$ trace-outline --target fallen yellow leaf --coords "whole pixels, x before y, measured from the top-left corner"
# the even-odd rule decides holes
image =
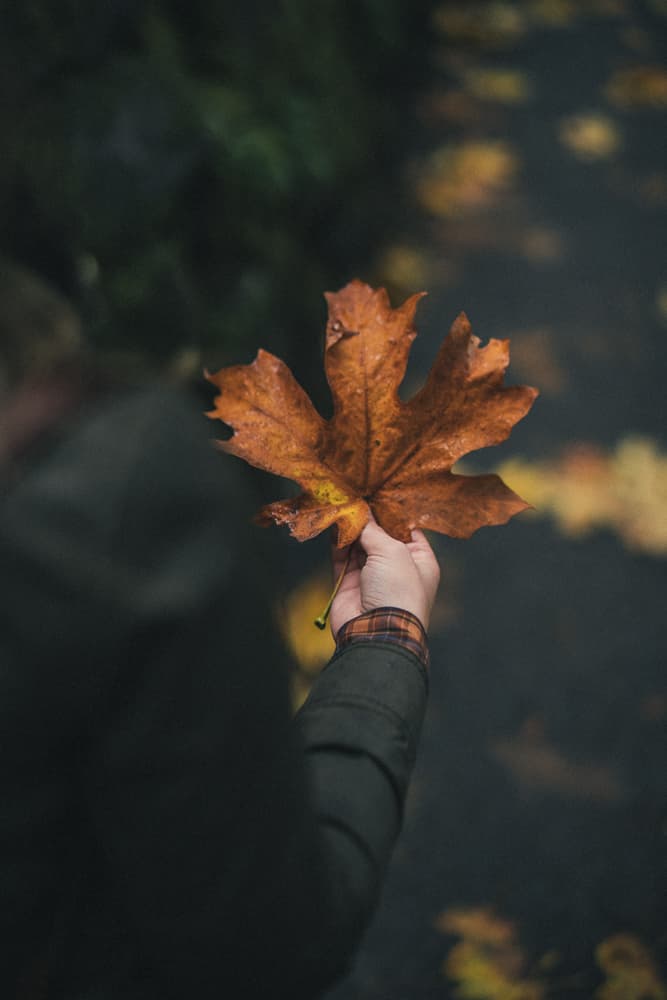
[[[660,977],[657,965],[648,950],[637,936],[629,933],[620,933],[608,938],[599,944],[595,953],[596,959],[606,978],[606,982],[595,991],[595,1000],[667,1000],[667,988]]]

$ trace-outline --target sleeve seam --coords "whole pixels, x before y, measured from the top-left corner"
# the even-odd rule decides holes
[[[417,668],[427,693],[429,688],[428,675],[426,669],[417,655],[391,639],[374,639],[361,639],[349,642],[335,653],[324,669],[325,670],[334,665],[337,661],[348,653],[356,646],[363,644],[365,648],[373,648],[385,652],[388,646],[392,647],[393,651],[399,655],[412,665]]]
[[[304,706],[301,717],[307,714],[308,708],[330,707],[359,708],[371,711],[378,716],[383,717],[396,724],[398,728],[408,736],[408,746],[413,758],[416,754],[416,739],[409,725],[404,718],[390,707],[375,699],[360,695],[353,698],[326,696],[320,697],[316,696],[308,700]]]

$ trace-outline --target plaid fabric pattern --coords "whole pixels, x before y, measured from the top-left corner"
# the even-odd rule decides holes
[[[392,642],[403,647],[416,655],[425,668],[429,666],[429,655],[425,630],[417,617],[406,610],[390,607],[383,607],[364,613],[348,622],[339,630],[336,641],[337,651],[350,643],[360,641],[383,641]]]

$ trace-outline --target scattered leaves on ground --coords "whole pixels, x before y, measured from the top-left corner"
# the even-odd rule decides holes
[[[444,934],[459,936],[463,939],[452,947],[443,965],[444,975],[456,984],[452,995],[463,1000],[542,1000],[547,996],[542,981],[526,975],[526,960],[518,942],[514,924],[500,917],[489,907],[449,908],[436,919],[436,928]]]
[[[605,89],[606,98],[613,104],[624,109],[647,108],[664,109],[667,105],[667,69],[662,66],[639,66],[618,71],[613,74]]]
[[[576,19],[578,12],[578,4],[573,0],[530,0],[530,12],[536,21],[549,27],[556,28],[569,26]]]
[[[512,483],[535,508],[530,514],[552,516],[561,532],[568,537],[581,538],[595,530],[605,528],[617,533],[628,548],[658,556],[667,556],[667,456],[651,438],[633,435],[622,439],[610,454],[593,444],[580,443],[568,446],[556,459],[541,461],[510,459],[499,466],[497,472]]]
[[[321,613],[329,598],[331,591],[330,573],[318,572],[304,580],[285,597],[279,608],[278,623],[286,643],[295,662],[302,671],[310,675],[316,675],[333,654],[334,644],[330,630],[312,629],[312,621]]]
[[[518,244],[518,249],[525,258],[538,265],[547,264],[561,260],[565,252],[565,241],[561,231],[552,227],[541,225],[532,225],[516,234],[516,240]]]
[[[437,29],[447,43],[460,47],[481,50],[497,51],[509,48],[533,29],[548,28],[568,28],[578,19],[583,17],[620,18],[628,14],[628,0],[517,0],[468,0],[468,2],[447,2],[435,9],[434,22]],[[665,0],[652,0],[658,5]]]
[[[298,497],[270,504],[261,511],[260,522],[286,524],[297,539],[306,541],[335,524],[339,547],[355,541],[371,514],[394,537],[408,542],[412,528],[427,528],[457,537],[467,537],[484,525],[501,524],[528,506],[495,475],[459,476],[450,471],[455,462],[469,452],[503,441],[533,404],[538,390],[524,386],[504,386],[504,373],[509,361],[509,342],[492,339],[483,348],[463,313],[456,319],[442,345],[424,386],[406,403],[398,397],[415,331],[412,324],[420,294],[393,310],[384,289],[376,290],[356,280],[337,293],[327,293],[329,316],[326,333],[325,370],[333,398],[333,417],[324,421],[282,360],[260,349],[253,364],[225,368],[207,377],[220,390],[209,416],[233,427],[234,435],[218,446],[258,467],[296,481],[303,491]]]
[[[667,1000],[667,987],[661,978],[657,964],[649,951],[638,937],[629,933],[618,933],[601,942],[595,950],[596,961],[605,975],[607,981],[595,991],[595,1000]]]
[[[515,332],[511,335],[513,365],[521,376],[531,381],[535,380],[545,394],[555,396],[563,391],[567,383],[567,374],[557,355],[553,332],[545,327]]]
[[[630,25],[619,32],[619,36],[627,47],[635,52],[642,53],[647,53],[651,51],[652,47],[652,39],[650,34],[644,29],[636,25]]]
[[[472,67],[465,71],[463,75],[463,83],[465,90],[475,97],[484,100],[507,104],[521,104],[530,99],[533,94],[533,86],[526,73],[516,69],[508,68]]]
[[[577,157],[588,162],[608,159],[620,149],[622,143],[620,130],[614,121],[607,115],[596,112],[583,112],[562,119],[559,126],[559,136],[562,143]]]
[[[571,976],[560,982],[550,974],[561,959],[557,951],[551,950],[534,963],[531,971],[519,942],[515,924],[497,914],[491,906],[448,907],[435,921],[436,930],[462,939],[451,948],[443,966],[443,974],[455,984],[452,995],[460,1000],[545,1000],[552,996],[560,996],[566,983],[585,980],[586,976]],[[606,980],[589,994],[597,1000],[667,1000],[667,989],[652,954],[638,937],[630,933],[618,933],[602,941],[595,950],[596,961]]]
[[[527,7],[532,21],[538,26],[543,26],[556,29],[570,27],[578,18],[622,18],[628,15],[628,0],[527,0]]]
[[[378,270],[385,282],[404,294],[413,288],[427,285],[431,283],[434,269],[433,256],[416,247],[400,244],[396,244],[385,249],[378,263]]]
[[[290,675],[291,700],[293,711],[297,711],[305,701],[315,678],[332,656],[335,646],[330,630],[315,629],[312,625],[315,618],[321,614],[330,596],[331,588],[331,574],[324,571],[309,575],[289,592],[276,608],[276,622],[290,653],[294,668]]]
[[[458,143],[447,144],[437,150],[426,160],[417,184],[417,195],[421,205],[434,215],[446,218],[465,216],[485,209],[494,204],[499,197],[511,189],[519,170],[519,157],[508,143],[502,140],[469,140]]]
[[[603,802],[616,802],[624,797],[624,790],[614,770],[606,765],[570,759],[547,739],[542,718],[532,717],[524,722],[517,736],[497,741],[493,746],[492,751],[495,758],[508,769],[519,786],[525,791],[552,792],[572,798],[581,798]]]
[[[525,16],[518,6],[511,3],[486,0],[486,2],[472,2],[444,3],[436,9],[434,16],[434,24],[448,42],[492,48],[502,48],[510,45],[523,35],[527,28]]]

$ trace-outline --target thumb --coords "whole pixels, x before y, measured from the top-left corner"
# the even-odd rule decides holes
[[[421,572],[413,557],[410,547],[416,547],[420,544],[417,538],[406,545],[385,532],[375,521],[369,521],[361,533],[359,542],[367,557],[360,575],[360,593],[362,610],[367,611],[374,608],[387,607],[402,608],[414,614],[427,628],[432,598],[431,587],[427,588]]]
[[[384,554],[395,546],[402,544],[391,536],[380,527],[373,517],[367,523],[360,536],[359,541],[367,556],[379,556]]]

